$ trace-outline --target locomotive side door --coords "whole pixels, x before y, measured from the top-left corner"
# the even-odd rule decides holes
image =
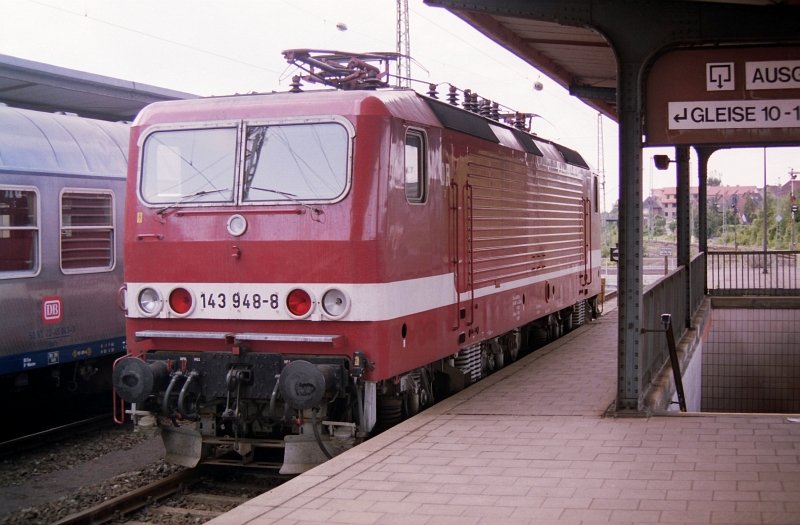
[[[443,161],[446,177],[448,204],[448,254],[450,268],[454,276],[454,283],[456,294],[456,301],[454,307],[453,330],[459,329],[467,320],[467,306],[462,299],[462,294],[470,289],[467,240],[469,234],[467,226],[469,184],[466,179],[466,155],[455,152],[452,143],[450,148],[443,148]]]
[[[584,269],[581,281],[581,286],[589,286],[594,282],[593,273],[594,259],[593,261],[594,247],[599,243],[599,231],[596,231],[599,221],[596,220],[599,213],[599,191],[598,176],[591,174],[586,177],[584,185],[583,212],[583,234],[584,256]]]

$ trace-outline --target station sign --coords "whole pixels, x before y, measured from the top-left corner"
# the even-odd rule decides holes
[[[742,100],[738,101],[708,101],[668,102],[668,114],[671,120],[668,124],[670,129],[736,129],[800,127],[800,100],[781,100],[755,101]]]
[[[645,132],[647,146],[687,144],[800,144],[800,47],[789,46],[677,50],[664,54],[655,61],[648,74],[645,87],[646,105]]]
[[[770,89],[796,89],[800,88],[800,60],[787,60],[785,61],[749,62],[745,62],[745,86],[747,90]]]

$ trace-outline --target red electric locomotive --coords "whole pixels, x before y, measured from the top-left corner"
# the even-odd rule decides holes
[[[286,56],[304,61],[311,79],[338,80],[347,89],[304,91],[298,83],[291,92],[157,103],[143,110],[132,127],[126,222],[124,300],[127,319],[128,356],[115,363],[114,384],[119,397],[159,416],[169,459],[187,466],[232,451],[249,461],[258,447],[285,445],[283,472],[300,472],[347,448],[367,436],[515,359],[534,340],[555,337],[595,312],[600,286],[598,183],[579,153],[500,121],[497,108],[466,93],[461,108],[453,91],[446,102],[405,89],[385,87],[384,74],[360,57],[292,51]]]

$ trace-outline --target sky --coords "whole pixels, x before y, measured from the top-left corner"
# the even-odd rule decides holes
[[[204,96],[287,90],[295,69],[286,63],[281,51],[294,48],[326,49],[359,52],[396,50],[396,0],[167,0],[0,0],[0,54]],[[594,169],[604,175],[604,210],[609,210],[618,197],[618,129],[615,123],[568,94],[566,90],[446,10],[425,5],[421,0],[409,0],[410,41],[413,78],[424,82],[449,83],[518,111],[539,115],[533,121],[533,132],[579,151]],[[723,151],[712,156],[708,170],[728,185],[764,186],[764,152],[760,149]],[[766,173],[768,185],[787,181],[789,169],[800,170],[799,148],[775,148],[767,151]],[[650,187],[675,186],[674,167],[662,172],[650,168],[652,155],[664,153],[674,157],[672,148],[647,148],[643,153],[643,196],[648,195]],[[536,82],[542,84],[542,90],[533,89]]]

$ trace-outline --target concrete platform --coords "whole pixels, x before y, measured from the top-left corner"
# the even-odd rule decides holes
[[[606,412],[615,400],[617,364],[617,318],[613,311],[409,420],[355,448],[209,522],[213,525],[318,524],[532,524],[641,524],[664,523],[707,524],[800,524],[800,423],[795,416],[694,414],[635,418],[607,417]]]

